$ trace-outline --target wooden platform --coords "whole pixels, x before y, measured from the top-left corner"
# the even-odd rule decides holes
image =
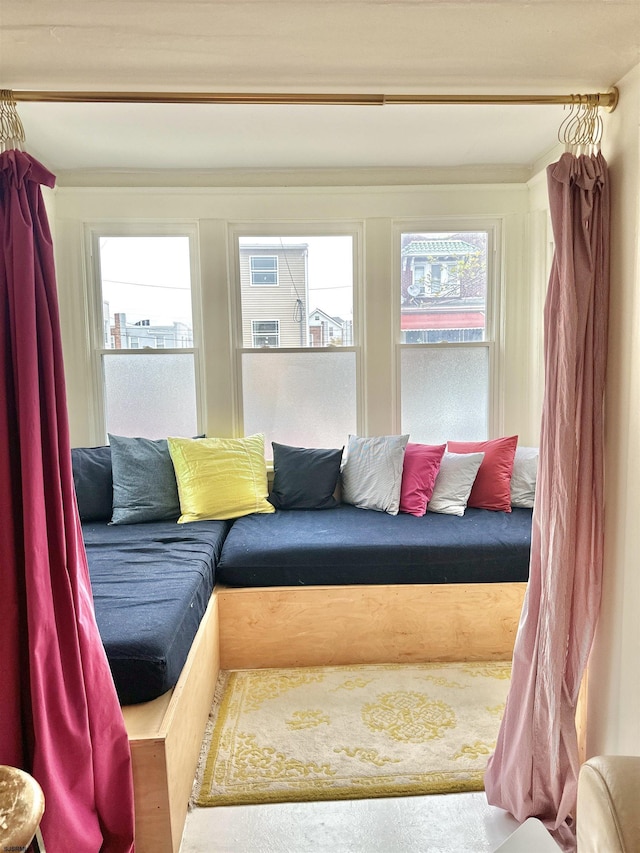
[[[526,583],[507,584],[375,585],[309,587],[216,588],[219,604],[221,669],[407,662],[475,660],[506,660],[511,659]]]
[[[153,702],[123,708],[132,751],[136,816],[136,853],[178,853],[192,785],[219,669],[355,664],[368,663],[473,660],[506,660],[511,659],[526,583],[458,585],[395,585],[243,588],[216,587],[176,688]]]
[[[154,701],[123,708],[132,756],[136,818],[135,831],[136,853],[175,853],[179,850],[201,745],[219,670],[218,617],[218,600],[213,594],[176,687]]]

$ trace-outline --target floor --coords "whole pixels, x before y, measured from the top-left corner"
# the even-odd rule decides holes
[[[500,809],[487,805],[485,793],[475,793],[325,802],[196,808],[188,816],[180,853],[325,853],[454,853],[492,853],[518,826],[516,820]]]

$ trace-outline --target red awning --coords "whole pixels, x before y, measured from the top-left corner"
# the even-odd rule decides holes
[[[485,328],[485,315],[481,312],[462,312],[438,313],[418,311],[409,313],[402,311],[401,316],[401,330],[463,329],[476,328]]]

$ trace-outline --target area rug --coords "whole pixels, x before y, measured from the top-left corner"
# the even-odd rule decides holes
[[[194,789],[194,804],[202,806],[413,795],[482,790],[486,761],[494,748],[510,680],[510,663],[499,662],[404,664],[249,670],[221,673]]]

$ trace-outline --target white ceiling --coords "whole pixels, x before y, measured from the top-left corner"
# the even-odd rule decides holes
[[[288,92],[463,93],[559,93],[605,91],[640,61],[640,0],[529,0],[449,0],[227,0],[91,0],[3,0],[0,9],[0,88],[25,89]],[[556,144],[556,131],[564,115],[562,107],[448,106],[366,106],[112,105],[20,103],[19,110],[27,135],[27,148],[55,171],[141,170],[407,168],[473,166],[529,166]]]

